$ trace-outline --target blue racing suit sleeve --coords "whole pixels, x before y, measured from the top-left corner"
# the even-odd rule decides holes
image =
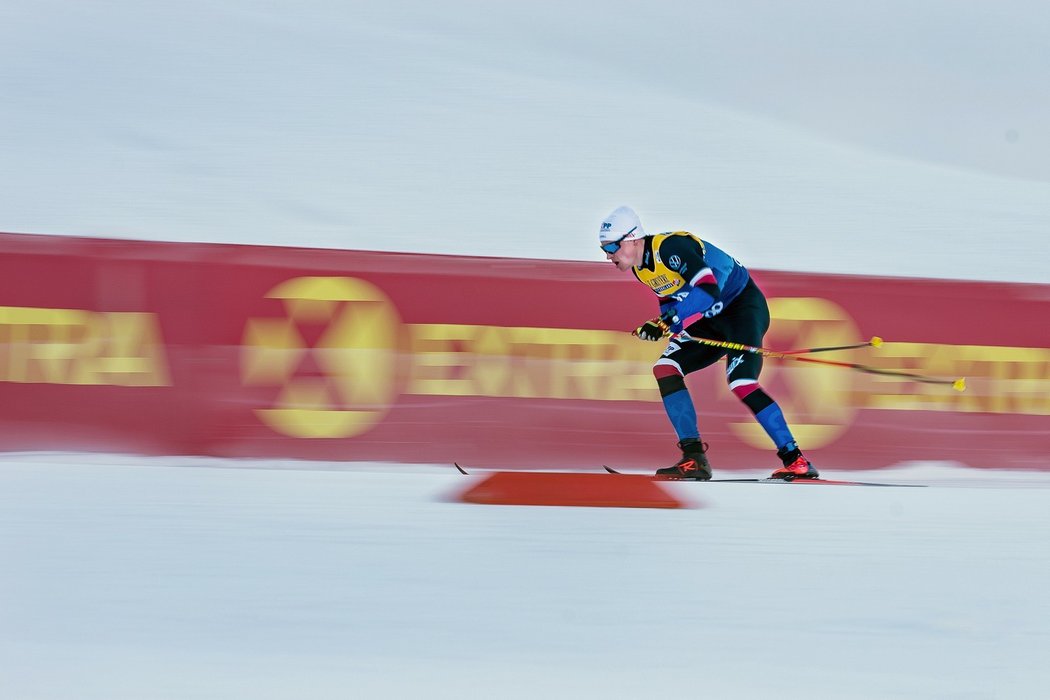
[[[705,313],[712,309],[721,298],[721,292],[714,272],[705,258],[704,249],[695,239],[685,236],[673,236],[664,240],[659,251],[661,258],[667,266],[682,276],[686,283],[680,291],[670,297],[661,300],[661,315],[674,316],[673,320],[665,319],[670,326],[672,333],[682,332],[683,328],[703,318]]]
[[[717,287],[715,288],[716,294],[712,295],[707,290],[698,287],[690,290],[684,298],[676,303],[676,322],[672,326],[677,325],[678,329],[672,328],[672,332],[679,332],[685,327],[703,318],[705,313],[714,308],[718,301]]]

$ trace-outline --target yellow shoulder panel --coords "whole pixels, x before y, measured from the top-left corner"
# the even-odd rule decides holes
[[[665,265],[660,255],[659,248],[663,241],[672,236],[679,235],[689,236],[698,242],[703,249],[703,241],[688,232],[680,231],[657,234],[653,236],[652,247],[654,258],[654,267],[653,272],[643,268],[634,268],[635,273],[639,280],[648,286],[660,297],[666,297],[675,293],[685,286],[686,282],[682,276]]]

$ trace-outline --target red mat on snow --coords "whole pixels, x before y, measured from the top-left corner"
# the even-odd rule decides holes
[[[458,495],[457,500],[467,503],[481,504],[645,508],[680,508],[697,507],[696,503],[678,498],[649,476],[638,475],[610,477],[606,474],[543,472],[493,472]]]

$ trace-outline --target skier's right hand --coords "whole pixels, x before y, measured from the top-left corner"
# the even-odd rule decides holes
[[[639,327],[633,331],[633,335],[643,340],[650,341],[658,341],[666,335],[669,329],[668,324],[661,318],[655,318],[644,323]]]

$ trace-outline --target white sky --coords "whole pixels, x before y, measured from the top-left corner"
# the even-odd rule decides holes
[[[606,212],[624,202],[638,209],[648,230],[690,229],[721,243],[752,267],[875,274],[1046,281],[1045,235],[1050,226],[1050,51],[1050,5],[1032,0],[1000,2],[879,2],[870,7],[832,2],[536,2],[532,3],[271,1],[145,3],[126,0],[86,3],[43,1],[0,5],[0,145],[0,231],[598,260],[593,231]]]

